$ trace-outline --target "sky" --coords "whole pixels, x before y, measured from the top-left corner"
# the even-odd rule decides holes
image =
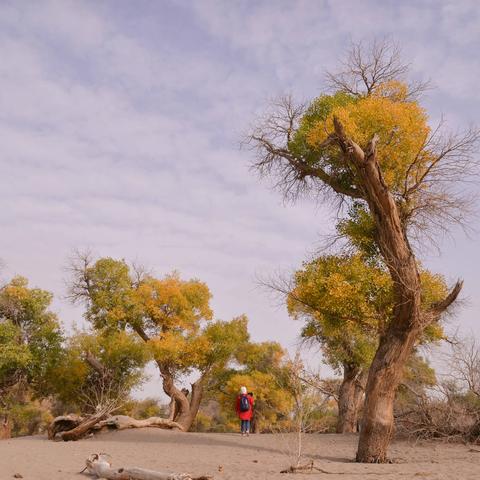
[[[401,46],[405,61],[411,63],[411,78],[430,79],[435,87],[423,101],[434,124],[443,114],[453,131],[479,122],[480,100],[480,5],[477,0],[429,1],[272,0],[268,1],[202,0],[18,1],[0,0],[0,258],[4,266],[1,274],[4,280],[18,274],[28,277],[32,284],[55,293],[54,308],[67,328],[82,324],[82,308],[72,306],[65,298],[66,265],[74,249],[89,249],[99,256],[110,256],[144,264],[159,277],[176,269],[185,278],[197,277],[209,284],[216,318],[227,320],[246,313],[254,341],[275,340],[294,350],[301,325],[289,319],[284,308],[257,285],[257,276],[292,271],[317,250],[323,236],[331,232],[335,219],[328,207],[307,199],[287,205],[267,180],[259,179],[251,170],[252,152],[240,148],[241,139],[271,98],[289,92],[300,101],[311,99],[323,92],[325,71],[335,69],[351,41],[369,41],[375,37],[389,36]],[[480,216],[470,220],[471,234],[454,230],[450,238],[440,239],[440,253],[433,248],[422,251],[422,261],[451,281],[463,277],[465,305],[451,322],[453,327],[480,337],[480,285],[478,281]],[[156,392],[154,380],[145,389],[145,395]]]

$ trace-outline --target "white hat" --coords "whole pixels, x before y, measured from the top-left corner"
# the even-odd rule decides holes
[[[240,393],[244,395],[247,394],[247,388],[244,386],[243,385],[240,389]]]

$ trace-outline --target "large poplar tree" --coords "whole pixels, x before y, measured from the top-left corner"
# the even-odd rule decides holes
[[[295,197],[302,192],[338,202],[340,207],[358,201],[373,218],[374,240],[393,283],[394,305],[392,315],[380,339],[368,376],[364,411],[357,455],[357,462],[386,462],[387,450],[393,434],[393,401],[407,360],[425,328],[438,320],[459,295],[463,284],[459,280],[443,299],[424,309],[421,301],[422,289],[413,240],[445,229],[449,222],[461,221],[464,217],[465,200],[457,183],[471,179],[472,155],[479,137],[477,129],[458,134],[446,134],[443,128],[430,128],[427,113],[417,99],[424,85],[405,83],[407,66],[401,63],[398,49],[387,42],[376,42],[367,50],[360,45],[354,45],[339,71],[327,75],[330,91],[314,100],[307,107],[295,105],[289,96],[277,102],[274,111],[264,117],[251,134],[250,141],[258,154],[255,166],[261,174],[275,177],[275,183],[287,197]]]

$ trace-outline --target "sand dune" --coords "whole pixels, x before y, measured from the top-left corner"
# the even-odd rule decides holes
[[[205,474],[213,475],[217,480],[274,479],[285,479],[291,476],[278,473],[291,464],[288,452],[292,438],[285,435],[253,435],[248,438],[233,434],[180,433],[154,429],[143,429],[104,434],[78,442],[51,442],[40,436],[0,441],[0,480],[12,479],[14,474],[19,473],[26,480],[64,480],[89,478],[78,473],[84,466],[85,459],[90,453],[105,452],[111,455],[115,466],[134,465],[152,469],[188,472],[196,475]],[[353,435],[306,435],[304,442],[304,453],[323,469],[337,474],[313,474],[308,477],[349,480],[364,478],[396,479],[415,478],[442,479],[480,479],[480,449],[462,445],[450,445],[428,442],[424,443],[396,442],[391,449],[391,456],[399,462],[391,465],[365,465],[352,463],[356,447],[357,438]]]

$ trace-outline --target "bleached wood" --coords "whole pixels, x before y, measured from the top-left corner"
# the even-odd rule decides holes
[[[183,430],[182,426],[178,423],[165,418],[157,417],[152,417],[140,420],[127,416],[122,415],[110,416],[106,418],[104,414],[100,413],[87,419],[74,415],[68,415],[55,418],[48,428],[48,438],[54,440],[57,434],[65,441],[79,440],[88,434],[96,432],[103,429],[107,429],[123,430],[133,428],[142,428],[151,427]]]
[[[156,471],[135,467],[113,468],[109,455],[101,453],[90,455],[86,461],[86,469],[89,474],[101,479],[112,480],[206,480],[210,478],[206,476],[198,477],[196,479],[189,474],[185,473],[165,472]]]
[[[182,425],[168,419],[160,417],[150,417],[146,419],[139,420],[125,415],[114,415],[98,423],[98,428],[109,427],[119,430],[134,428],[156,427],[165,428],[175,428],[183,431]]]

